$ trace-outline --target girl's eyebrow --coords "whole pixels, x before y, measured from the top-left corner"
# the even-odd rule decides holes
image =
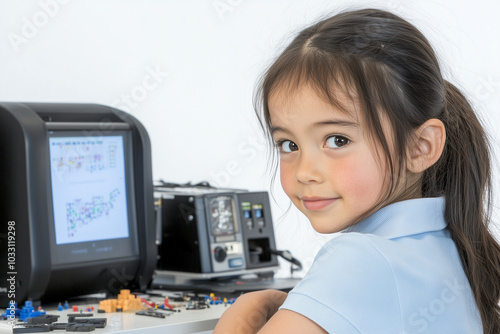
[[[318,122],[313,124],[312,127],[314,128],[333,125],[339,126],[356,128],[359,127],[359,123],[343,120],[326,120],[324,121]],[[282,127],[276,126],[272,126],[270,129],[272,135],[277,132],[290,133],[292,132]]]
[[[289,133],[291,132],[285,129],[286,128],[272,126],[270,129],[271,137],[274,133],[278,132]]]
[[[355,128],[359,126],[359,124],[358,123],[344,120],[329,120],[325,121],[314,123],[312,127],[317,127],[333,125],[340,126],[349,127],[353,127]]]

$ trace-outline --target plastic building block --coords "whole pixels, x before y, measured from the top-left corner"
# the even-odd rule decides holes
[[[68,321],[69,323],[74,322],[76,318],[83,318],[92,317],[93,315],[93,313],[77,313],[73,314],[68,314]]]
[[[19,313],[19,317],[21,320],[26,322],[28,318],[37,317],[41,315],[43,315],[46,313],[43,311],[35,311],[31,301],[26,301],[24,306],[22,308]]]
[[[17,324],[12,327],[13,334],[14,333],[26,333],[45,332],[49,332],[51,329],[50,325],[46,324]]]
[[[95,330],[95,326],[92,324],[83,323],[79,324],[73,323],[72,324],[68,324],[66,327],[66,331],[71,332],[88,332],[93,331]]]
[[[104,300],[99,302],[99,308],[98,312],[104,312],[108,313],[120,311],[139,311],[143,309],[141,300],[139,297],[130,294],[130,290],[125,289],[120,292],[116,299],[110,299]]]
[[[91,324],[95,326],[95,328],[103,328],[105,327],[107,322],[107,318],[77,318],[75,319],[74,319],[73,323],[78,324]]]
[[[103,300],[99,302],[99,306],[98,311],[99,312],[111,313],[116,312],[116,300],[108,299],[107,300]]]
[[[148,316],[152,317],[163,318],[170,314],[166,314],[156,311],[147,310],[143,311],[138,311],[134,314],[139,315]]]
[[[53,323],[57,321],[59,317],[59,315],[53,315],[45,314],[37,317],[31,317],[27,319],[27,323],[30,324],[49,324]]]
[[[54,323],[50,324],[51,331],[56,330],[65,330],[67,325],[69,324],[67,323]]]

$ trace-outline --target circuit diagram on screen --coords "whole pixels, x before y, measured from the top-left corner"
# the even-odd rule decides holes
[[[84,137],[50,137],[50,145],[51,173],[55,232],[57,244],[69,243],[128,237],[128,224],[125,169],[124,138],[120,136],[105,136],[98,138]]]

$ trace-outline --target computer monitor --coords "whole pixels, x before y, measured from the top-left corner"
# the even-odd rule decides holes
[[[150,142],[145,128],[131,115],[109,107],[88,104],[0,103],[0,140],[9,144],[1,149],[0,153],[4,162],[0,168],[2,205],[0,203],[0,266],[11,269],[0,274],[0,307],[5,306],[12,300],[21,302],[27,299],[46,301],[66,300],[71,297],[96,292],[117,293],[122,287],[145,290],[151,279],[156,263],[155,229]],[[9,238],[9,231],[15,233],[14,243]]]

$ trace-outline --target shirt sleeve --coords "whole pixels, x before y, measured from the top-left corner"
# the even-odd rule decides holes
[[[329,333],[340,333],[344,334],[357,333],[399,333],[402,327],[401,312],[397,288],[392,268],[386,259],[377,249],[368,235],[356,233],[345,233],[330,241],[320,250],[307,274],[289,294],[281,308],[290,310],[301,314],[309,318]]]

